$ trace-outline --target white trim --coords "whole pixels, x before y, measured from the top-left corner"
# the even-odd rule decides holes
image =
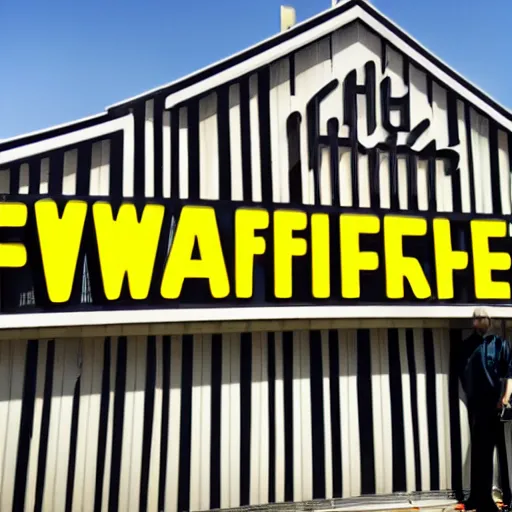
[[[133,114],[129,115],[75,131],[11,149],[0,152],[0,165],[4,165],[13,161],[29,158],[29,157],[78,143],[86,140],[104,136],[114,132],[122,130],[126,138],[133,137]],[[123,153],[126,159],[128,151],[133,151],[133,141],[130,148]]]
[[[399,37],[365,11],[359,7],[354,8],[359,12],[358,18],[376,31],[382,37],[390,42],[440,80],[442,84],[454,90],[471,102],[480,109],[507,129],[512,131],[512,121],[508,119],[498,112],[492,107],[443,71],[424,56],[412,48]],[[427,52],[446,66],[464,80],[491,100],[498,104],[499,103],[448,65],[444,61],[433,54],[411,36],[406,33],[406,35]],[[372,7],[375,11],[396,27],[397,25]],[[502,107],[505,110],[509,111],[509,109]],[[398,29],[405,33],[401,28]]]
[[[377,14],[379,15],[419,46],[432,57],[448,68],[466,82],[482,94],[508,112],[512,114],[512,110],[502,104],[480,87],[460,73],[431,51],[414,37],[412,36],[404,29],[367,0],[364,0],[367,5]],[[399,38],[406,47],[411,51],[413,51],[410,46]],[[381,23],[374,20],[380,27],[384,26]],[[431,64],[429,64],[437,69],[439,68]],[[365,13],[368,17],[368,14],[365,10]],[[386,29],[387,33],[390,30]],[[398,37],[395,34],[394,37]]]
[[[323,37],[349,23],[358,19],[362,21],[375,30],[379,35],[393,44],[402,52],[434,75],[447,86],[472,103],[508,130],[512,132],[512,121],[503,116],[487,103],[440,69],[427,58],[412,48],[399,37],[359,6],[354,7],[323,23],[276,46],[225,70],[209,77],[186,88],[181,89],[167,96],[165,103],[166,109],[232,80],[260,67],[285,56],[294,51]],[[445,65],[460,77],[495,103],[499,104],[486,93],[466,79],[459,73],[454,70],[376,9],[371,5],[372,9],[409,37],[430,55]],[[178,85],[181,81],[189,78],[208,69],[209,67],[184,78],[126,101],[132,101],[173,85]],[[273,39],[271,38],[262,44]]]
[[[39,135],[43,135],[47,132],[73,126],[74,125],[87,121],[93,120],[107,115],[107,111],[104,112],[68,122],[34,131],[18,135],[4,139],[0,139],[0,144],[14,142],[18,140],[30,137]]]
[[[60,313],[10,314],[0,315],[0,329],[11,329],[108,325],[118,325],[189,322],[238,321],[249,321],[314,319],[470,319],[476,306],[398,306],[382,305],[366,306],[306,306],[207,308],[105,311]],[[512,319],[512,305],[510,306],[490,306],[486,308],[492,318]]]

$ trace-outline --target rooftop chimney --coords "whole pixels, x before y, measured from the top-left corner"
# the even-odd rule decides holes
[[[280,16],[281,32],[285,31],[292,27],[296,22],[296,12],[294,8],[290,6],[283,6],[283,4],[280,8]]]

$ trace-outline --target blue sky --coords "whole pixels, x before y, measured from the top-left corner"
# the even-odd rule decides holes
[[[330,0],[243,0],[197,1],[159,0],[0,0],[0,18],[2,22],[0,33],[0,139],[9,137],[101,112],[107,106],[168,82],[238,51],[276,33],[279,29],[279,5],[284,2],[294,6],[301,21],[330,7]],[[512,107],[512,29],[512,0],[372,0],[374,5],[449,64],[506,106]]]

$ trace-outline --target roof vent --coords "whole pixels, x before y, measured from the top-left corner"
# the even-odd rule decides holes
[[[282,5],[280,8],[280,16],[281,32],[283,32],[295,25],[296,21],[296,12],[294,8],[290,6],[286,6]]]

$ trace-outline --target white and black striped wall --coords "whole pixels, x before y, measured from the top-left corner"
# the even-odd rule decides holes
[[[0,341],[0,510],[113,510],[182,511],[411,492],[460,491],[467,486],[468,424],[460,397],[457,378],[450,370],[450,354],[461,341],[461,331],[442,328],[385,328],[158,336],[138,336],[73,339]]]

